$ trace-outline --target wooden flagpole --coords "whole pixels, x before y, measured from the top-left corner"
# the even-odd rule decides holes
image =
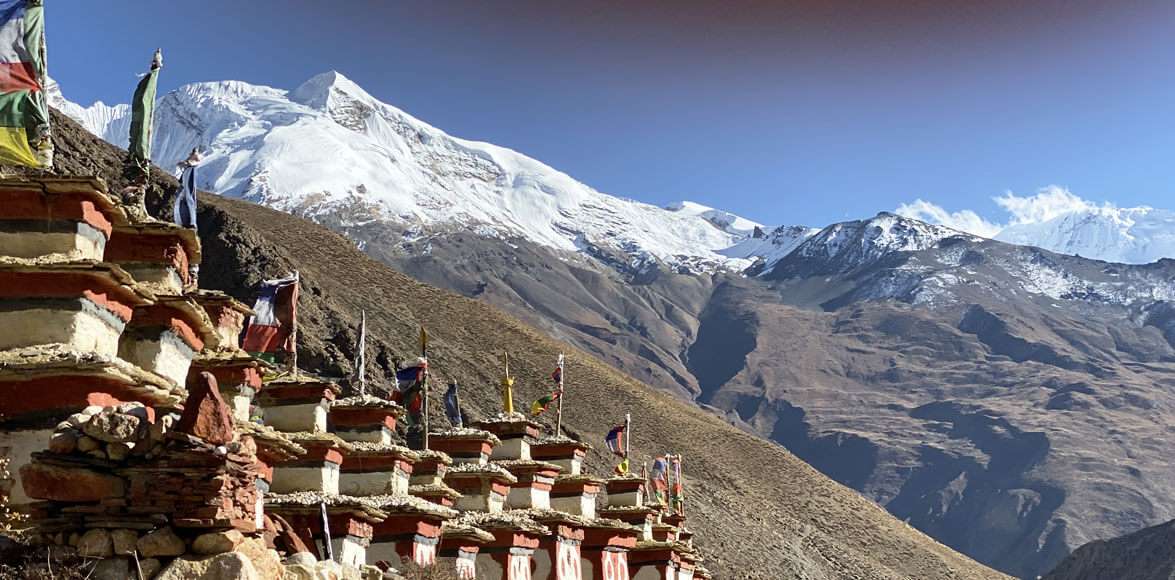
[[[507,350],[504,354],[505,377],[502,382],[503,392],[503,409],[505,414],[510,414],[514,413],[512,391],[512,381],[509,370],[509,355]]]
[[[294,290],[295,301],[292,305],[292,318],[290,342],[292,346],[291,359],[291,371],[292,377],[296,380],[298,377],[297,348],[297,300],[300,295],[300,273],[295,269],[294,275],[295,292]]]
[[[429,387],[428,383],[429,369],[427,362],[428,335],[422,325],[420,334],[421,348],[421,356],[426,360],[422,387],[423,393],[423,430],[422,445],[425,450],[429,450],[429,432],[430,428],[429,413]]]
[[[563,353],[560,353],[558,360],[559,378],[560,378],[558,387],[559,395],[557,403],[557,413],[555,434],[557,438],[561,433],[561,428],[563,408],[563,402],[565,395],[565,379],[564,362],[565,358]]]

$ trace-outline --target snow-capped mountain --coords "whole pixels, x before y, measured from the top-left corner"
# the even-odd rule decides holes
[[[1055,252],[1121,263],[1149,263],[1162,258],[1175,258],[1175,212],[1147,207],[1123,208],[1108,206],[1092,206],[1062,214],[1045,221],[1008,225],[994,239],[1016,244],[1037,246]]]
[[[977,242],[981,238],[942,226],[930,224],[887,212],[882,212],[870,219],[843,222],[830,225],[804,240],[787,256],[788,260],[784,268],[789,274],[777,271],[776,276],[789,275],[794,271],[802,270],[805,275],[838,273],[858,268],[897,252],[915,252],[934,247],[947,238],[963,238]]]
[[[744,251],[726,252],[764,227],[745,218],[687,202],[668,209],[604,194],[540,162],[503,147],[456,138],[376,99],[344,76],[334,71],[316,76],[290,91],[232,81],[188,84],[162,97],[157,105],[154,156],[160,166],[172,167],[197,147],[205,154],[197,179],[201,188],[345,226],[382,219],[434,228],[468,229],[494,237],[519,237],[557,250],[618,253],[634,264],[655,259],[672,266],[693,270],[744,269],[758,257]],[[60,109],[109,142],[125,146],[129,111],[125,106],[111,107],[98,103],[86,109],[58,98]]]

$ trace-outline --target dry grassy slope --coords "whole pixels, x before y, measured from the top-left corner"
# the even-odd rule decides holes
[[[1093,541],[1080,547],[1048,574],[1044,576],[1044,580],[1091,580],[1114,579],[1147,580],[1169,580],[1175,577],[1175,555],[1171,548],[1175,540],[1175,520],[1112,539]]]
[[[598,444],[611,424],[628,411],[634,414],[634,451],[642,457],[651,452],[683,452],[689,511],[698,544],[722,578],[772,579],[787,578],[989,578],[1004,577],[956,553],[891,517],[881,508],[823,476],[775,444],[737,430],[705,412],[640,384],[584,353],[554,341],[485,304],[419,283],[357,252],[345,238],[303,220],[246,203],[204,195],[200,219],[205,258],[201,283],[250,301],[256,282],[297,268],[305,275],[300,356],[304,363],[337,375],[349,371],[359,310],[366,308],[377,384],[393,364],[393,358],[413,355],[418,325],[427,325],[433,338],[431,358],[440,375],[461,379],[463,408],[474,418],[496,410],[497,354],[506,349],[512,353],[521,404],[539,395],[558,351],[569,355],[566,428],[577,436]],[[101,175],[114,184],[120,184],[122,151],[101,141],[61,115],[54,115],[59,172]],[[175,188],[175,180],[158,172],[153,180],[164,189]],[[607,469],[605,458],[597,452],[589,458],[596,469]]]
[[[591,442],[601,442],[606,430],[627,411],[634,413],[634,449],[639,453],[672,451],[684,454],[691,521],[701,547],[723,578],[987,578],[999,575],[948,549],[890,516],[882,509],[822,475],[777,446],[733,428],[712,415],[634,381],[585,354],[545,336],[487,305],[415,281],[362,254],[344,237],[300,219],[248,203],[207,196],[201,213],[206,259],[202,277],[206,286],[220,287],[245,299],[251,283],[297,268],[304,276],[307,300],[303,300],[303,360],[318,360],[345,372],[351,336],[344,325],[357,323],[360,310],[367,310],[369,331],[378,352],[409,357],[415,350],[418,325],[427,327],[432,337],[430,358],[439,375],[461,379],[463,404],[474,418],[496,410],[499,353],[510,350],[520,403],[534,399],[546,388],[544,380],[560,350],[569,354],[566,420],[569,430]],[[592,456],[597,469],[603,467],[605,460],[598,452]],[[378,356],[386,366],[392,356]]]

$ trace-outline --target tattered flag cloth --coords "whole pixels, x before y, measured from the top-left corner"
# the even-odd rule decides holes
[[[562,386],[562,366],[558,366],[553,372],[551,376],[552,380],[556,386],[556,387],[561,388]]]
[[[536,416],[541,414],[547,410],[551,404],[561,396],[561,392],[557,390],[534,401],[531,406],[531,413]]]
[[[618,475],[627,475],[630,470],[629,461],[627,457],[626,457],[616,466],[614,471]]]
[[[350,381],[352,388],[361,394],[366,394],[366,388],[365,371],[366,361],[365,350],[366,334],[365,311],[361,313],[361,319],[357,349],[357,353],[353,363],[354,369]]]
[[[397,392],[393,394],[393,400],[404,406],[408,412],[407,419],[409,424],[416,424],[420,422],[422,416],[423,406],[422,387],[428,364],[424,356],[413,361],[409,361],[403,364],[401,369],[396,372]]]
[[[162,66],[162,52],[157,50],[153,58],[150,70],[140,81],[136,88],[132,102],[132,119],[129,136],[129,150],[132,156],[137,162],[144,164],[150,160],[152,128],[159,70]]]
[[[668,487],[667,477],[668,473],[668,463],[664,456],[658,456],[654,461],[650,477],[654,484],[655,488],[659,491],[666,490]]]
[[[45,78],[44,37],[44,14],[41,0],[0,0],[0,165],[19,165],[45,168],[52,165],[52,147],[49,130],[49,114],[43,84]]]
[[[609,450],[616,455],[622,457],[626,456],[624,445],[624,437],[625,425],[618,425],[610,430],[605,439],[606,444]]]
[[[186,228],[197,229],[196,214],[196,166],[192,164],[186,164],[180,179],[180,188],[177,193],[173,209],[173,220],[175,224]]]
[[[678,513],[682,513],[684,498],[681,471],[681,460],[680,456],[675,456],[673,460],[674,477],[673,478],[673,486],[671,492],[671,502],[674,508]]]
[[[444,397],[445,410],[447,418],[453,427],[458,428],[463,427],[463,418],[460,410],[458,398],[458,383],[455,381],[449,385]]]
[[[255,354],[291,351],[294,345],[290,343],[291,332],[295,322],[299,282],[296,274],[285,278],[265,281],[261,287],[260,293],[253,308],[255,314],[250,321],[243,340],[242,348],[248,352]]]

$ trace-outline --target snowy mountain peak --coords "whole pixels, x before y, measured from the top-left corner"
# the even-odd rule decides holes
[[[763,225],[726,211],[720,210],[691,201],[681,201],[669,205],[664,209],[686,216],[695,216],[705,220],[722,230],[732,234],[741,235],[752,235],[756,228],[763,229]]]
[[[1175,211],[1145,207],[1124,208],[1092,205],[1077,211],[1068,212],[1044,221],[1014,224],[1005,227],[994,239],[1020,245],[1033,245],[1057,252],[1121,263],[1149,263],[1164,257],[1175,257]]]
[[[725,252],[763,229],[758,223],[692,202],[670,210],[601,193],[538,161],[503,147],[456,138],[374,97],[340,73],[332,71],[314,76],[292,91],[230,81],[188,84],[162,97],[157,107],[154,158],[161,167],[173,167],[196,146],[206,153],[198,177],[200,188],[229,196],[240,197],[345,229],[383,220],[433,230],[461,229],[499,238],[520,237],[550,248],[593,255],[624,269],[641,269],[656,261],[680,271],[743,270],[761,256],[740,252]],[[107,140],[124,146],[126,129],[92,119],[94,111],[75,106],[61,109]],[[782,246],[768,243],[765,235],[757,248],[777,254]],[[129,111],[118,120],[129,122]]]
[[[332,70],[313,76],[289,94],[292,101],[320,110],[328,110],[332,104],[336,104],[342,101],[359,101],[371,104],[377,100],[347,77],[337,71]]]
[[[811,236],[787,256],[789,262],[803,263],[803,267],[794,266],[790,270],[818,273],[843,272],[880,259],[896,252],[911,252],[924,250],[938,245],[943,239],[961,237],[978,241],[980,238],[946,227],[927,223],[888,212],[880,212],[874,218],[832,224]]]

